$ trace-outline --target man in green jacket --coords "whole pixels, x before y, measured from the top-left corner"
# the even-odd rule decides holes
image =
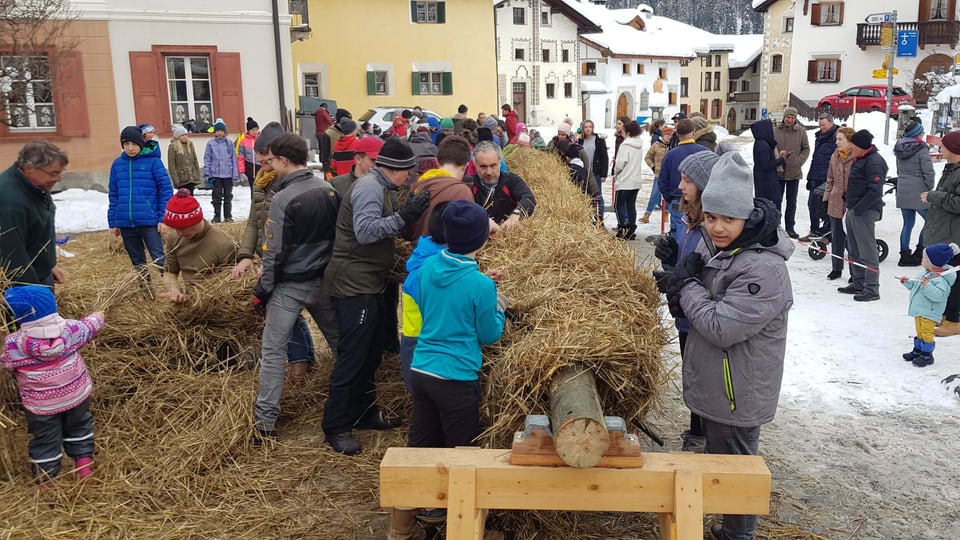
[[[64,281],[64,275],[57,265],[57,258],[55,238],[55,207],[50,192],[59,181],[69,161],[66,153],[51,143],[38,139],[24,145],[20,150],[17,161],[0,175],[0,192],[3,196],[0,200],[0,270],[6,273],[7,278],[18,283],[53,285]]]

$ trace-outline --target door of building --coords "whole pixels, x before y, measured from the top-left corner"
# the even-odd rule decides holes
[[[513,93],[512,106],[517,115],[519,122],[526,122],[526,82],[514,82],[512,86]]]

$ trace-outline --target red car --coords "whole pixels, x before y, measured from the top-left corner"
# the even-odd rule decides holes
[[[818,108],[823,111],[852,112],[855,98],[857,112],[874,111],[885,111],[886,105],[886,85],[863,85],[849,88],[840,93],[825,96],[818,101]],[[914,98],[900,87],[894,86],[891,101],[891,114],[898,114],[901,105],[915,106]]]

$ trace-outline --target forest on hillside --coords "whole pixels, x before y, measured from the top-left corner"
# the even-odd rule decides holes
[[[607,0],[608,9],[635,8],[641,4],[646,4],[654,8],[654,14],[677,20],[716,34],[763,34],[761,14],[753,11],[752,0],[714,0],[709,4],[711,9],[704,9],[704,0]]]

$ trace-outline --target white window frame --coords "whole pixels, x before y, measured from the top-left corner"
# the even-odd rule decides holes
[[[425,71],[423,72],[419,72],[419,83],[420,91],[419,95],[434,95],[443,96],[442,75],[443,72],[437,71]]]
[[[1,55],[0,64],[4,69],[0,72],[0,92],[10,92],[18,85],[22,85],[22,90],[17,90],[12,97],[17,98],[21,93],[23,101],[18,103],[6,102],[6,113],[9,123],[10,132],[55,132],[57,128],[53,90],[50,74],[49,58],[43,55]],[[46,64],[46,77],[34,77],[30,66],[42,58]],[[39,101],[43,92],[40,88],[44,83],[47,87],[48,101]],[[26,126],[17,121],[18,118],[26,120]],[[20,70],[15,66],[19,64]]]
[[[438,6],[439,2],[434,0],[428,0],[422,1],[418,0],[416,3],[417,23],[438,23]],[[431,7],[432,9],[432,15],[431,12]]]
[[[771,54],[770,69],[770,73],[778,74],[783,73],[783,54]],[[779,69],[776,69],[776,64],[775,60],[779,58]]]
[[[839,82],[839,78],[837,76],[837,66],[838,58],[817,58],[817,78],[815,82],[822,83]]]
[[[305,96],[319,98],[322,86],[322,74],[315,72],[303,73],[303,93]],[[309,81],[312,77],[312,82]]]
[[[551,13],[549,9],[541,10],[541,18],[540,22],[542,27],[548,27],[552,26],[552,20]]]
[[[216,117],[216,112],[214,108],[214,100],[215,92],[213,86],[211,67],[212,62],[208,56],[174,55],[166,55],[164,59],[164,71],[168,93],[168,110],[171,116],[171,120],[174,125],[179,124],[191,119],[212,124]],[[181,59],[184,65],[184,79],[171,78],[170,60]],[[181,82],[185,83],[186,95],[186,101],[180,100],[174,100],[174,96],[170,91],[171,83]],[[206,63],[207,71],[207,78],[195,78],[191,68],[193,60],[201,60]],[[194,83],[207,81],[209,92],[209,99],[203,100],[196,100]],[[175,113],[174,108],[176,104],[186,105],[186,114],[182,119]],[[202,108],[204,104],[210,108],[204,112]]]
[[[512,12],[513,16],[513,25],[526,25],[526,12],[525,8],[521,7],[514,7]],[[518,22],[518,14],[520,22]]]
[[[820,7],[821,10],[820,15],[820,26],[837,26],[841,24],[840,19],[840,11],[842,2],[823,2]]]
[[[394,70],[392,64],[376,63],[367,64],[366,72],[374,72],[376,77],[378,73],[383,73],[385,78],[384,84],[385,88],[385,93],[380,94],[379,87],[377,90],[376,96],[389,96],[394,95],[395,91],[394,85],[395,81]]]

